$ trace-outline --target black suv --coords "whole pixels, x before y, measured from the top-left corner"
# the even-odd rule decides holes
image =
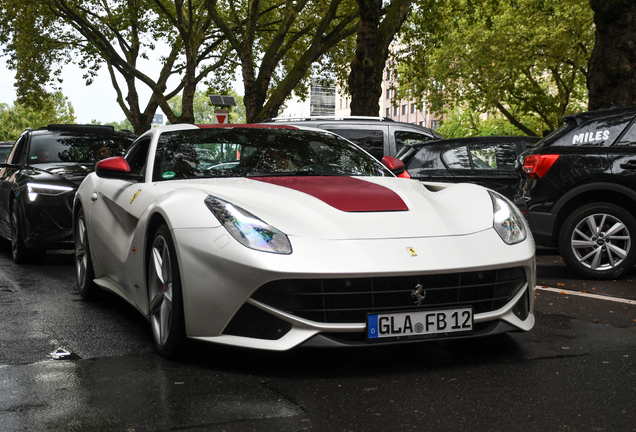
[[[273,123],[287,125],[315,127],[333,132],[353,142],[380,161],[385,156],[395,156],[404,146],[442,138],[442,136],[430,129],[418,125],[394,121],[390,118],[355,116],[338,117],[334,116],[313,116],[311,117],[288,118],[282,117],[265,120],[263,123]]]
[[[96,161],[111,156],[121,156],[136,137],[130,131],[115,131],[112,126],[85,125],[51,125],[35,130],[27,129],[18,138],[5,162],[0,164],[0,236],[12,241],[13,260],[17,263],[24,261],[28,256],[43,257],[47,249],[60,249],[73,248],[72,207],[75,193],[79,185],[87,175],[93,171]]]
[[[403,161],[409,177],[422,181],[445,182],[469,182],[479,184],[497,191],[510,199],[513,198],[520,176],[516,166],[519,155],[538,141],[537,137],[509,136],[480,136],[429,141],[422,143],[407,145],[402,148],[396,157]]]
[[[517,205],[527,217],[536,243],[545,246],[557,246],[565,262],[579,273],[591,279],[614,279],[632,268],[636,261],[636,245],[632,242],[636,235],[636,161],[636,107],[628,107],[586,112],[565,117],[564,125],[521,156],[524,178],[520,182],[515,199]]]

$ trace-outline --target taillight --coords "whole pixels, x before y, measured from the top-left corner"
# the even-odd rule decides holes
[[[559,157],[561,155],[550,154],[545,155],[530,155],[525,158],[523,166],[523,171],[527,174],[528,178],[540,178],[544,176]]]

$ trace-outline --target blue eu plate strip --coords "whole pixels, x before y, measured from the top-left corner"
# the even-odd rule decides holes
[[[368,315],[367,319],[368,337],[369,338],[377,338],[378,336],[378,315]]]

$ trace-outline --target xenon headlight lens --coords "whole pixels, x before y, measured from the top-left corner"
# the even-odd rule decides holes
[[[524,241],[527,236],[526,230],[522,216],[516,206],[510,202],[503,196],[493,191],[489,191],[493,205],[493,227],[505,243],[511,245]]]
[[[31,202],[35,201],[38,195],[43,195],[54,196],[62,194],[73,190],[73,187],[55,185],[34,183],[27,183],[27,189],[29,198]]]
[[[238,206],[218,198],[209,195],[205,200],[205,204],[219,221],[235,239],[245,246],[252,249],[267,252],[282,254],[291,254],[292,250],[288,237],[282,232],[258,218],[252,214]]]

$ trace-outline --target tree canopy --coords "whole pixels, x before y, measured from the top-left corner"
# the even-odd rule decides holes
[[[171,122],[191,122],[193,118],[192,102],[197,84],[201,83],[214,71],[216,85],[226,86],[232,75],[233,63],[227,60],[231,53],[223,35],[219,33],[208,15],[204,0],[175,1],[167,0],[41,0],[37,2],[24,2],[20,0],[3,0],[0,16],[0,32],[6,45],[5,49],[12,61],[9,65],[18,71],[34,69],[30,63],[31,56],[40,59],[35,74],[39,79],[31,82],[18,77],[20,86],[31,87],[23,93],[45,94],[47,71],[49,80],[54,77],[49,73],[54,70],[59,74],[59,66],[75,58],[86,71],[85,78],[88,85],[100,67],[106,67],[117,95],[117,101],[138,134],[149,128],[157,108],[161,107]],[[143,73],[141,63],[152,56],[154,51],[160,44],[168,47],[167,54],[156,60],[162,65],[150,73]],[[182,94],[183,108],[178,117],[171,111],[167,101],[178,94]],[[139,85],[147,86],[153,93],[144,108],[139,96]],[[21,21],[37,23],[38,33],[23,31]]]
[[[13,107],[6,104],[0,104],[0,141],[15,141],[24,130],[29,127],[34,129],[52,124],[69,123],[74,123],[76,119],[73,108],[68,99],[59,92],[55,92],[45,96],[41,99],[39,108],[33,108],[27,105],[16,103]]]
[[[530,0],[418,0],[409,24],[402,33],[401,44],[396,53],[399,87],[398,96],[422,102],[428,98],[430,108],[437,112],[462,104],[468,109],[480,113],[497,110],[513,125],[527,135],[539,135],[546,130],[552,131],[559,126],[565,114],[584,110],[587,103],[585,84],[589,58],[594,39],[592,13],[587,0],[562,0],[558,2]],[[430,16],[437,16],[438,20],[431,20]]]
[[[207,0],[210,16],[232,47],[239,61],[245,91],[244,98],[247,122],[258,122],[277,115],[280,108],[291,93],[300,85],[301,92],[303,80],[307,79],[313,65],[333,48],[353,34],[359,13],[353,0],[331,0],[327,2],[319,0]]]

